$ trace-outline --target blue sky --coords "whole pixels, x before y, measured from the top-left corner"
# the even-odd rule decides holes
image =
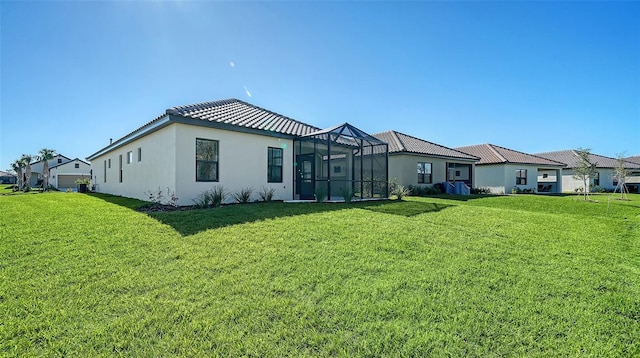
[[[131,1],[99,2],[0,2],[1,25],[0,170],[24,153],[35,153],[45,146],[67,156],[83,158],[175,106],[234,97],[322,128],[348,122],[370,133],[393,129],[450,147],[491,143],[530,153],[577,148],[591,148],[594,153],[615,157],[617,153],[640,156],[640,2],[189,2]]]

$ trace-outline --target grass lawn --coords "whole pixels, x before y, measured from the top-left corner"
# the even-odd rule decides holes
[[[409,198],[405,201],[340,204],[268,204],[236,205],[213,209],[144,214],[134,210],[145,202],[109,196],[66,193],[0,196],[0,356],[84,356],[107,355],[144,356],[482,356],[640,356],[640,195],[630,195],[632,201],[608,201],[608,196],[593,196],[599,202],[581,202],[573,196],[534,196]]]

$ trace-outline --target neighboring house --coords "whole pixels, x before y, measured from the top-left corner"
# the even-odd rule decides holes
[[[13,174],[5,172],[6,171],[0,171],[0,184],[16,184],[17,182],[17,176]]]
[[[443,184],[445,189],[449,184],[455,188],[455,182],[461,182],[470,187],[474,187],[474,165],[480,158],[456,150],[395,131],[388,131],[372,135],[389,144],[389,174],[392,179],[396,179],[398,184],[406,186],[431,186],[437,183]]]
[[[88,163],[78,158],[76,158],[60,164],[56,164],[50,167],[50,175],[49,184],[60,190],[71,189],[77,188],[76,180],[81,179],[92,179],[92,174],[91,165]]]
[[[45,161],[41,160],[31,164],[31,171],[30,186],[35,187],[39,186],[42,182],[43,178],[44,162]],[[72,159],[60,154],[56,154],[52,159],[48,160],[49,168],[55,165],[65,163]]]
[[[559,179],[562,175],[564,164],[560,162],[498,146],[491,144],[482,144],[455,148],[457,150],[480,158],[475,167],[475,186],[489,188],[493,194],[509,193],[516,187],[522,190],[531,190],[535,192],[552,193],[562,193],[562,183]]]
[[[324,130],[236,99],[228,99],[171,108],[155,119],[87,157],[93,168],[95,191],[148,200],[147,192],[161,190],[167,195],[168,190],[177,197],[179,205],[192,205],[195,198],[219,184],[229,193],[236,193],[245,188],[255,190],[251,200],[257,200],[259,191],[273,189],[277,200],[311,200],[322,190],[329,200],[339,200],[347,190],[362,199],[388,196],[387,144],[347,124]]]
[[[564,192],[574,192],[584,187],[583,181],[573,177],[574,173],[573,169],[578,165],[579,157],[576,150],[564,150],[559,151],[540,153],[536,155],[552,160],[564,163],[567,167],[563,170],[562,177],[562,187]],[[617,165],[617,159],[603,156],[591,153],[589,157],[591,163],[596,164],[597,174],[587,182],[588,190],[592,191],[594,187],[600,187],[609,190],[615,189],[618,183],[614,179],[614,169]],[[630,192],[639,192],[640,182],[640,164],[628,161],[625,161],[625,168],[630,171],[631,175],[627,178],[626,184]]]
[[[631,156],[633,157],[629,157],[624,160],[635,163],[640,164],[640,156]]]
[[[49,185],[50,185],[60,190],[71,188],[76,188],[75,180],[82,177],[86,177],[91,178],[91,168],[89,164],[77,158],[72,159],[60,154],[58,154],[48,161],[50,173],[49,176]],[[44,161],[40,160],[31,164],[31,177],[30,182],[32,187],[37,187],[41,186],[43,179]],[[54,173],[53,168],[57,168]]]

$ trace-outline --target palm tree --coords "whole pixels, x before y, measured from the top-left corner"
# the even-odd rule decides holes
[[[11,163],[11,167],[13,171],[17,174],[17,183],[16,183],[18,190],[21,190],[23,185],[23,173],[24,163],[22,159],[18,159]]]
[[[21,159],[24,163],[25,167],[25,178],[24,189],[25,191],[29,191],[31,189],[30,185],[31,171],[31,161],[33,160],[33,156],[29,154],[22,154]]]
[[[43,166],[43,182],[42,186],[44,191],[48,190],[49,184],[49,166],[48,161],[54,158],[56,154],[55,150],[51,149],[44,148],[39,151],[38,160],[44,161]]]

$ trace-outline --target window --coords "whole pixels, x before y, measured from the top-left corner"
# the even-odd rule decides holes
[[[58,158],[57,161],[58,164],[62,163],[62,158]]]
[[[276,148],[268,147],[268,182],[282,183],[282,174],[283,154],[283,150],[280,148]]]
[[[599,172],[596,172],[593,179],[593,184],[594,186],[598,186],[600,185],[599,176]]]
[[[423,184],[431,184],[432,182],[432,164],[430,163],[422,162],[418,162],[417,166],[418,182],[418,183]]]
[[[138,162],[142,161],[141,160],[142,152],[140,146],[137,151],[138,155]]]
[[[516,185],[527,185],[527,170],[525,169],[520,169],[516,170]]]
[[[80,167],[79,163],[75,163],[74,167],[77,169]]]
[[[127,153],[127,164],[131,164],[133,161],[133,153],[134,152],[130,151],[128,152]]]
[[[110,170],[111,166],[111,160],[109,157],[108,162],[108,167]]]
[[[107,181],[107,162],[105,159],[104,164],[104,183],[108,182]]]
[[[546,179],[547,177],[548,179],[548,174],[545,173],[545,175],[544,173],[542,177]]]
[[[461,175],[461,171],[460,170],[456,170],[455,172],[455,176],[458,177],[462,176]]]
[[[122,155],[119,155],[119,182],[123,182],[123,168],[122,170],[123,164],[123,159]]]
[[[196,181],[218,181],[219,170],[218,159],[218,141],[202,139],[196,139]]]

